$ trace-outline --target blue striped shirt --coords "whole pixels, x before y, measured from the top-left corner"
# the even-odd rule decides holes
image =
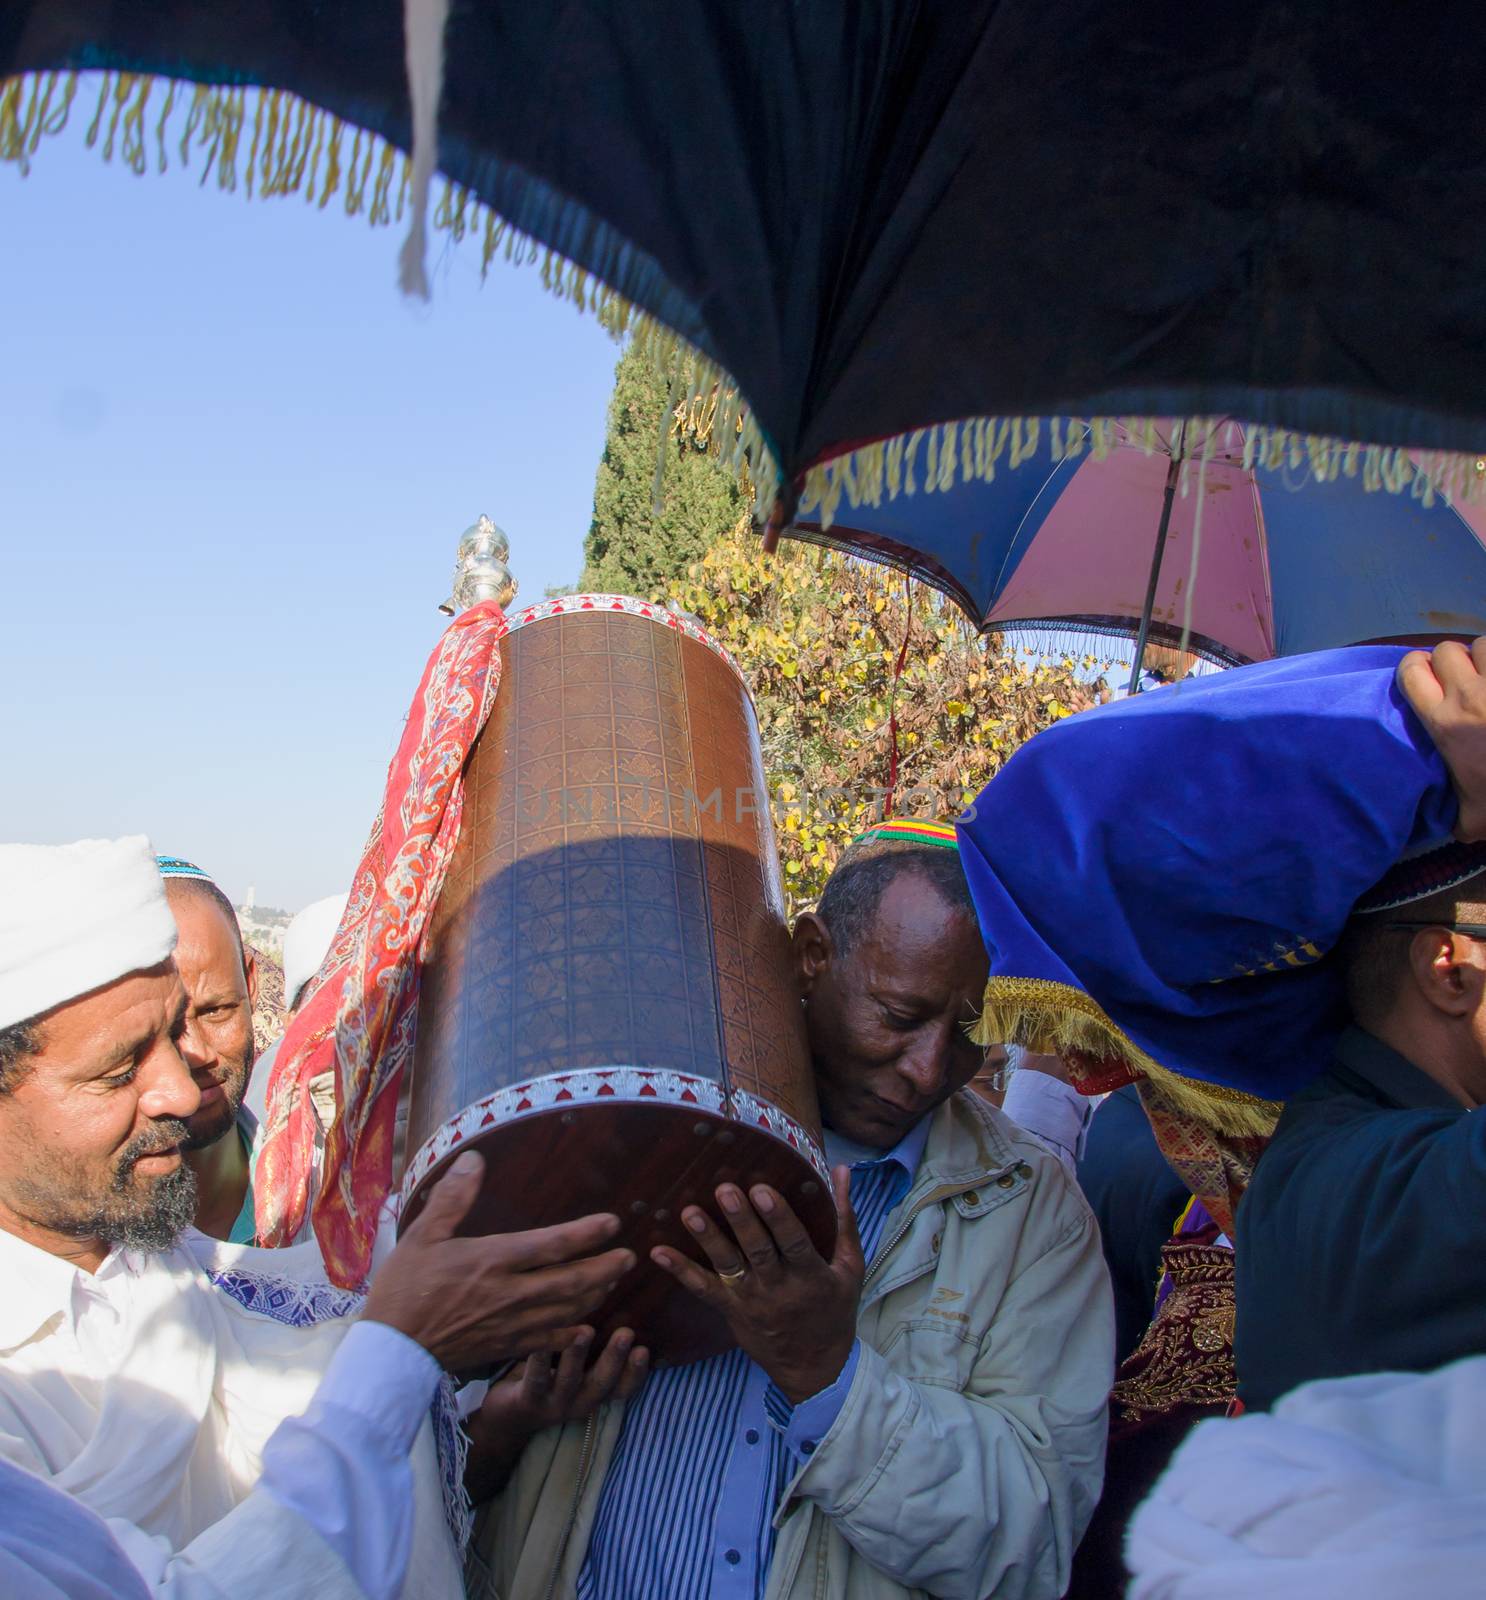
[[[578,1600],[761,1600],[774,1546],[773,1518],[788,1482],[837,1418],[857,1366],[856,1346],[840,1376],[830,1387],[795,1407],[739,1349],[686,1367],[657,1370],[626,1410],[616,1451],[606,1477],[577,1590]],[[910,1190],[926,1142],[929,1118],[924,1118],[892,1151],[878,1157],[825,1135],[828,1158],[851,1166],[851,1196],[866,1259],[870,1262],[882,1241],[890,1214]]]

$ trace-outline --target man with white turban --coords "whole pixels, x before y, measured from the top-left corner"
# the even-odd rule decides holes
[[[532,1350],[566,1348],[633,1258],[626,1250],[597,1252],[619,1223],[603,1215],[529,1234],[463,1240],[452,1235],[480,1189],[480,1160],[462,1157],[361,1298],[328,1285],[313,1247],[272,1252],[218,1243],[191,1229],[195,1181],[181,1154],[201,1093],[177,1050],[187,1000],[171,957],[177,935],[153,852],[141,837],[60,847],[0,845],[0,1317],[0,1494],[16,1513],[0,1518],[0,1573],[7,1594],[154,1593],[182,1598],[459,1596],[459,1559],[444,1514],[465,1509],[454,1456],[439,1470],[427,1409],[444,1369],[467,1370]],[[79,1590],[78,1561],[97,1559],[94,1589]]]

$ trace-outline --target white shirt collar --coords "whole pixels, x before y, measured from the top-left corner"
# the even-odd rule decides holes
[[[180,1260],[174,1250],[164,1257],[116,1249],[110,1252],[93,1274],[0,1228],[0,1352],[15,1349],[35,1336],[47,1323],[58,1317],[70,1319],[77,1309],[76,1293],[79,1285],[105,1285],[123,1275],[136,1277],[156,1263],[168,1270]]]
[[[33,1337],[48,1322],[58,1316],[71,1316],[74,1289],[81,1270],[74,1265],[0,1228],[0,1325],[0,1351],[11,1350]]]

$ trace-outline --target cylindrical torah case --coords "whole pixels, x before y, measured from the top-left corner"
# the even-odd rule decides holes
[[[657,1243],[702,1259],[678,1215],[690,1203],[718,1214],[713,1192],[720,1182],[773,1184],[802,1217],[819,1249],[830,1254],[836,1223],[786,922],[753,706],[736,664],[694,621],[629,598],[594,594],[541,602],[511,616],[498,698],[467,767],[462,829],[424,945],[415,1065],[403,1092],[403,1225],[416,1216],[428,1185],[462,1149],[479,1149],[487,1163],[484,1191],[463,1229],[472,1233],[529,1229],[600,1211],[616,1212],[639,1263],[597,1318],[600,1333],[628,1325],[658,1360],[683,1363],[729,1347],[727,1328],[648,1259]]]

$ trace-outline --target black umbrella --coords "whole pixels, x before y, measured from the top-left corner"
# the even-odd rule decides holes
[[[1486,431],[1486,214],[1478,202],[1486,142],[1473,6],[1447,0],[1420,11],[1389,0],[1260,0],[1241,8],[1144,0],[455,0],[447,29],[438,164],[469,194],[678,334],[707,360],[689,370],[693,390],[730,374],[773,461],[763,467],[762,494],[852,447],[968,416],[1229,414],[1314,435],[1470,450]],[[0,73],[96,66],[289,91],[406,149],[411,142],[402,9],[395,0],[5,0],[0,6]],[[948,463],[949,474],[971,469],[967,446]]]

